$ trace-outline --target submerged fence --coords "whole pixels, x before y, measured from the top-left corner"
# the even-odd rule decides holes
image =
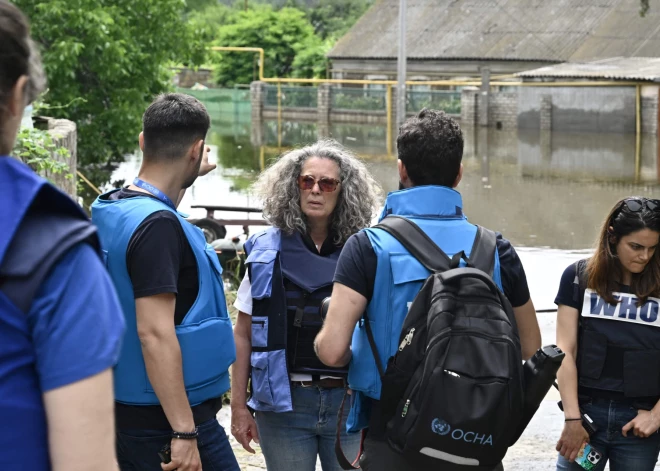
[[[385,112],[387,108],[387,92],[385,88],[330,87],[330,109],[371,112]],[[450,114],[461,114],[461,91],[431,90],[407,90],[406,95],[406,110],[412,113],[420,110],[424,107],[443,110]],[[285,108],[317,108],[319,103],[319,87],[301,86],[280,86],[280,107]],[[265,107],[278,107],[278,86],[267,85],[263,97]]]
[[[250,90],[246,85],[246,87],[224,88],[191,89],[185,88],[177,88],[177,92],[184,93],[193,96],[202,101],[211,115],[230,114],[245,114],[249,115],[251,111]]]

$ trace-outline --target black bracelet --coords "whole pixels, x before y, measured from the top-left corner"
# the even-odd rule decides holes
[[[198,436],[198,429],[196,426],[193,432],[180,432],[172,431],[172,433],[171,434],[172,438],[188,440],[196,439]]]
[[[579,418],[565,418],[565,422],[576,421],[580,421],[583,419]]]

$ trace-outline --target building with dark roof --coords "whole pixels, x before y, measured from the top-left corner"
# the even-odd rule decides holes
[[[645,17],[640,17],[640,0],[408,0],[407,17],[407,67],[409,80],[477,77],[487,68],[491,75],[509,74],[565,62],[590,61],[614,57],[660,57],[660,10],[654,3]],[[398,44],[398,0],[381,0],[372,6],[345,36],[339,40],[328,56],[332,61],[332,78],[350,78],[395,79]]]

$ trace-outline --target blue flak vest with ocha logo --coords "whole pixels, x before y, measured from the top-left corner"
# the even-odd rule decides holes
[[[389,359],[397,350],[401,329],[409,308],[430,273],[427,269],[408,252],[393,236],[381,229],[371,228],[365,230],[377,257],[377,267],[372,298],[367,307],[367,316],[372,328],[377,349],[380,355],[381,364],[386,365]],[[439,186],[421,186],[389,193],[380,219],[392,214],[406,217],[414,222],[450,257],[462,251],[469,257],[477,231],[476,226],[468,222],[463,212],[461,195],[451,188]],[[348,432],[355,432],[368,426],[370,411],[368,399],[379,400],[382,384],[362,319],[355,328],[352,339],[352,355],[349,367],[348,382],[350,388],[354,391],[351,409],[347,423]],[[502,290],[499,257],[496,249],[493,278],[498,287]]]
[[[632,293],[616,292],[612,294],[619,303],[611,305],[594,290],[586,288],[584,292],[581,309],[578,348],[578,361],[579,385],[583,387],[620,393],[629,399],[643,398],[651,408],[660,397],[660,328],[660,298],[649,297],[644,304],[638,305],[638,298]],[[575,285],[579,287],[579,279],[576,275]]]
[[[135,300],[131,281],[126,264],[127,248],[133,234],[143,221],[154,212],[168,210],[177,216],[194,254],[197,264],[199,284],[198,296],[181,323],[175,327],[181,351],[184,381],[189,403],[194,405],[220,396],[230,388],[228,369],[236,357],[232,326],[227,310],[222,277],[222,270],[216,253],[207,243],[201,230],[187,221],[167,204],[148,196],[142,196],[113,200],[108,197],[117,189],[99,197],[92,206],[92,220],[98,227],[107,268],[115,285],[123,310],[127,329],[119,361],[114,372],[115,398],[118,402],[134,405],[158,405],[159,401],[148,378],[137,329]]]
[[[313,253],[305,245],[300,234],[296,232],[291,235],[282,234],[279,229],[272,227],[264,231],[251,236],[245,244],[253,303],[252,320],[252,351],[251,355],[252,377],[252,395],[247,404],[252,408],[261,411],[285,412],[293,410],[287,352],[287,332],[289,327],[287,308],[287,294],[284,288],[284,279],[290,280],[303,290],[312,293],[332,286],[332,280],[340,250],[328,256]],[[317,373],[332,374],[329,370]]]
[[[86,216],[73,200],[33,172],[28,166],[8,156],[0,156],[0,269],[0,286],[4,287],[4,282],[15,278],[30,278],[42,263],[46,251],[50,261],[50,253],[55,252],[61,253],[82,240],[86,235],[79,230],[83,226],[93,230],[86,233],[93,235],[94,231]],[[20,309],[12,299],[30,300],[34,292],[27,293],[4,292],[0,288],[0,415],[3,429],[0,433],[4,453],[0,450],[3,465],[10,468],[34,471],[47,471],[51,469],[49,455],[46,416],[36,366],[36,354],[28,321],[28,309]],[[10,247],[19,227],[34,207],[40,210],[35,229],[38,239],[46,234],[45,246],[64,239],[62,252],[57,246],[48,251],[42,247],[34,247],[33,251],[21,250],[22,255],[15,265],[11,257],[15,255]]]

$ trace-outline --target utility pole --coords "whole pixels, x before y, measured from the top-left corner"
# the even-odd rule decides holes
[[[406,79],[407,58],[406,53],[406,0],[400,0],[399,13],[399,37],[398,60],[397,82],[396,107],[397,119],[396,117],[397,129],[405,121],[406,103],[406,87],[405,83]]]

